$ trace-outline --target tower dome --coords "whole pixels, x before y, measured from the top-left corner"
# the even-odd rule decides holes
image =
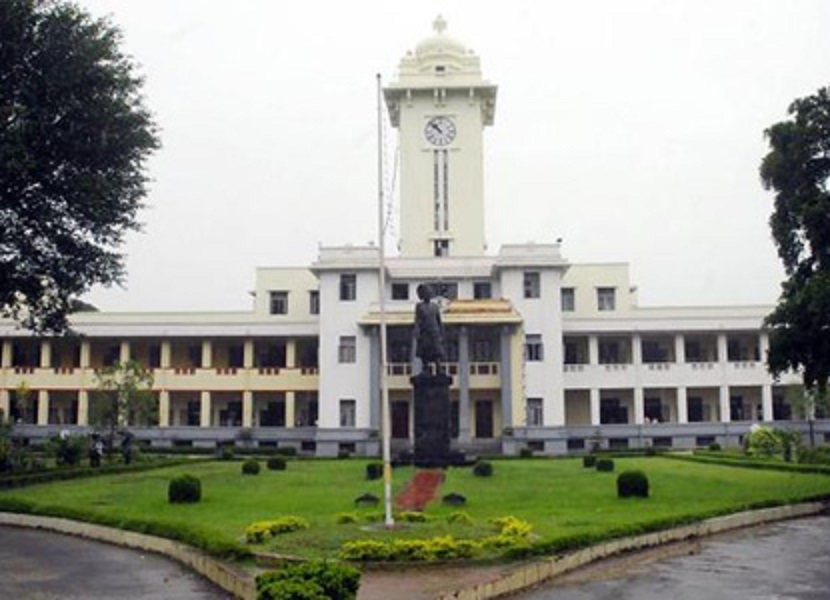
[[[464,56],[467,52],[465,46],[455,39],[443,33],[448,25],[441,15],[438,15],[433,23],[433,34],[423,40],[416,46],[415,55],[422,60],[432,57]]]

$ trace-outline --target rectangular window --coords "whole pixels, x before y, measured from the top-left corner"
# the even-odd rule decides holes
[[[288,291],[270,291],[270,314],[275,315],[283,315],[288,314]]]
[[[352,301],[356,300],[356,290],[357,286],[355,274],[341,274],[340,279],[340,284],[339,295],[341,301]]]
[[[538,427],[543,425],[543,398],[527,398],[526,413],[527,426],[532,427]]]
[[[571,312],[575,311],[575,288],[561,288],[561,303],[563,312]]]
[[[393,300],[409,300],[409,283],[393,283],[391,287],[391,295]]]
[[[597,307],[599,311],[615,311],[615,288],[607,287],[597,288]]]
[[[524,298],[532,299],[535,298],[540,298],[541,294],[540,281],[540,272],[524,272],[523,282]]]
[[[340,410],[340,427],[356,427],[356,401],[352,399],[341,399],[339,404]]]
[[[444,239],[440,240],[435,240],[434,245],[434,257],[445,257],[449,256],[449,240]]]
[[[528,361],[543,361],[543,345],[541,335],[535,334],[527,334],[525,340],[525,359]]]
[[[309,293],[309,313],[312,315],[319,315],[320,309],[319,291],[315,290],[311,290]]]
[[[338,363],[356,363],[356,336],[342,336],[339,338],[338,357]]]
[[[458,298],[458,283],[454,282],[434,281],[428,284],[432,289],[435,295],[450,300],[454,300]]]
[[[474,282],[473,287],[473,293],[474,299],[490,299],[492,296],[492,289],[491,282],[487,281],[485,282]]]
[[[612,341],[610,342],[599,342],[598,346],[599,354],[599,360],[600,364],[619,364],[622,362],[621,357],[621,351],[619,343]]]

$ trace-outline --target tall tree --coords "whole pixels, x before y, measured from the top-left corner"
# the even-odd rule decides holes
[[[830,177],[830,87],[817,90],[816,94],[794,101],[789,108],[790,119],[775,124],[764,132],[772,149],[763,160],[760,171],[762,182],[766,188],[775,191],[775,207],[770,219],[772,234],[787,275],[777,307],[764,321],[770,333],[769,369],[776,376],[789,369],[802,369],[805,387],[809,390],[816,388],[824,397],[830,375],[830,193],[827,188]]]
[[[136,65],[120,50],[121,32],[106,19],[95,19],[75,5],[64,1],[30,0],[3,0],[0,4],[0,315],[12,317],[36,332],[64,332],[67,327],[66,313],[72,312],[73,300],[96,284],[110,285],[124,281],[123,256],[117,251],[128,231],[141,228],[136,218],[147,190],[146,160],[159,145],[156,128],[141,95],[142,80],[136,73]]]
[[[106,433],[109,447],[113,447],[116,433],[120,429],[126,429],[130,426],[150,426],[156,423],[157,413],[155,400],[151,390],[153,383],[152,373],[135,360],[128,360],[103,369],[96,374],[97,389],[92,398],[89,409],[89,423]]]

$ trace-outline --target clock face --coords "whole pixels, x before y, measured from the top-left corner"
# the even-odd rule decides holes
[[[436,146],[444,146],[452,142],[456,134],[456,129],[454,124],[448,117],[442,116],[438,116],[433,118],[426,124],[424,133],[427,140],[432,144]]]

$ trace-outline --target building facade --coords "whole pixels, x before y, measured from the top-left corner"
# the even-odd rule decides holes
[[[413,439],[411,374],[416,370],[411,332],[417,284],[430,282],[442,297],[451,388],[453,440],[467,452],[515,454],[525,448],[553,455],[602,447],[696,447],[712,443],[736,445],[754,422],[783,422],[788,427],[830,436],[828,422],[798,420],[791,399],[801,380],[793,373],[773,381],[763,365],[768,342],[760,324],[772,307],[640,308],[625,264],[572,264],[562,256],[559,243],[506,245],[489,255],[484,232],[483,128],[494,123],[497,87],[483,79],[478,57],[444,32],[446,24],[438,17],[432,34],[401,60],[398,76],[384,91],[386,107],[400,138],[401,232],[398,255],[385,261],[388,336],[387,361],[393,448],[408,449]],[[309,268],[258,268],[254,309],[243,313],[80,313],[71,320],[80,337],[39,339],[7,322],[0,323],[0,410],[15,422],[17,436],[43,438],[64,429],[87,431],[99,370],[133,358],[152,370],[159,417],[152,426],[132,429],[152,445],[212,446],[229,443],[259,446],[293,446],[303,453],[330,457],[341,452],[376,456],[380,448],[379,251],[375,246],[320,247],[318,258]]]

